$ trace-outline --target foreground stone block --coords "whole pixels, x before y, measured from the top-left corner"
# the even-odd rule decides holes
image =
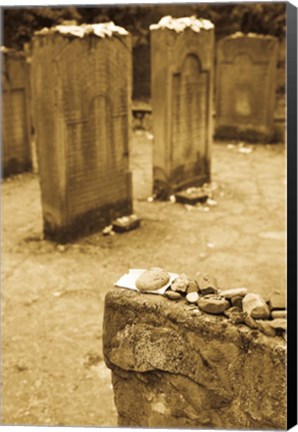
[[[130,125],[131,67],[131,38],[124,29],[106,23],[102,25],[76,26],[59,26],[38,32],[34,37],[32,68],[33,107],[37,141],[45,237],[62,242],[69,241],[74,237],[94,231],[109,225],[115,218],[132,214],[131,176],[128,170],[129,133]]]
[[[202,312],[195,315],[191,313],[185,301],[172,302],[164,297],[155,295],[142,294],[123,289],[113,289],[106,296],[105,305],[103,341],[105,362],[112,371],[112,379],[119,422],[119,426],[192,428],[251,429],[286,429],[286,409],[285,340],[277,335],[274,339],[241,324],[235,325],[229,322],[226,317],[206,315]]]
[[[154,147],[153,156],[154,178],[154,189],[160,194],[162,188],[176,191],[188,186],[200,185],[210,180],[210,166],[212,130],[213,67],[214,55],[214,26],[210,21],[191,18],[174,19],[170,17],[163,17],[158,24],[150,26],[151,34],[151,84],[153,119]]]
[[[253,142],[257,141],[266,142],[270,141],[273,136],[276,81],[277,53],[278,44],[276,38],[266,35],[236,33],[223,39],[219,44],[217,59],[216,126],[216,134],[217,138],[242,139]]]

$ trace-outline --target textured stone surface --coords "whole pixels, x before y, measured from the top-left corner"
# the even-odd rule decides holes
[[[120,35],[103,38],[89,34],[82,38],[50,32],[36,35],[33,41],[32,72],[31,76],[34,124],[36,131],[36,137],[45,237],[60,242],[67,242],[78,236],[96,231],[108,225],[115,219],[132,213],[131,175],[128,162],[129,148],[131,73],[131,39],[129,35]]]
[[[252,318],[259,319],[265,319],[269,317],[270,315],[270,310],[264,299],[259,294],[253,293],[248,293],[244,298],[242,304],[243,311],[250,315],[251,315]]]
[[[161,296],[141,294],[121,289],[113,289],[106,296],[105,305],[103,341],[105,362],[112,371],[113,387],[120,426],[157,427],[173,427],[257,429],[284,429],[286,425],[285,341],[280,337],[268,338],[260,332],[253,331],[242,324],[236,326],[228,322],[227,317],[206,315],[202,312],[197,315],[192,314],[185,302],[174,303]]]

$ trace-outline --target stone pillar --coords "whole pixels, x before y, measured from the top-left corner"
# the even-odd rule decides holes
[[[211,22],[203,19],[187,18],[174,19],[165,16],[158,24],[150,26],[151,34],[151,85],[153,120],[154,146],[153,159],[155,189],[161,187],[178,190],[188,186],[200,185],[210,180],[210,166],[212,131],[212,110],[213,76],[214,42],[214,27]]]
[[[278,46],[276,37],[264,35],[236,33],[223,39],[219,44],[217,59],[216,124],[216,138],[239,139],[254,142],[267,142],[272,139],[274,132],[274,118],[276,83],[277,50]]]
[[[32,79],[34,123],[36,134],[45,236],[50,239],[65,242],[78,235],[92,232],[109,224],[115,218],[132,213],[131,178],[128,166],[131,92],[131,39],[129,34],[122,28],[110,23],[102,24],[75,26],[59,26],[37,32],[34,38],[32,62]]]
[[[192,312],[185,302],[173,302],[160,295],[141,294],[128,290],[117,288],[112,290],[106,295],[105,304],[103,341],[105,362],[112,371],[112,379],[119,426],[161,428],[159,427],[221,429],[286,429],[286,393],[285,342],[282,337],[268,337],[241,324],[233,325],[226,317]]]
[[[2,160],[3,166],[3,175],[6,176],[23,172],[31,169],[30,132],[29,97],[29,85],[30,81],[29,74],[29,66],[24,53],[2,47],[1,51],[2,63],[2,94],[3,98],[2,111],[2,132],[3,156]]]

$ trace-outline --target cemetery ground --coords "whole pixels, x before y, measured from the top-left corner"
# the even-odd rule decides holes
[[[265,297],[274,292],[285,292],[285,146],[281,144],[260,144],[242,147],[235,143],[222,142],[214,144],[212,151],[213,204],[194,207],[168,202],[134,201],[134,210],[142,219],[141,228],[127,233],[104,237],[100,232],[62,246],[43,240],[40,195],[37,175],[25,174],[4,181],[2,187],[2,414],[1,423],[15,425],[117,426],[117,422],[109,371],[105,366],[102,353],[102,326],[105,295],[116,280],[130,268],[146,268],[157,265],[175,273],[184,272],[190,276],[199,271],[210,273],[216,277],[221,288],[244,287],[253,292],[261,292]],[[150,140],[144,139],[143,146],[139,139],[137,148],[132,149],[133,165],[136,175],[134,183],[141,185],[149,166],[148,162],[150,151]]]

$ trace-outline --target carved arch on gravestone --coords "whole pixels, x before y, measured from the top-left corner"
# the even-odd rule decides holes
[[[190,52],[184,58],[180,66],[173,75],[172,80],[172,105],[171,138],[171,162],[172,172],[171,179],[173,183],[178,184],[188,179],[205,174],[206,168],[203,161],[206,155],[207,136],[208,88],[208,72],[202,70],[201,66],[201,62],[197,54]]]

